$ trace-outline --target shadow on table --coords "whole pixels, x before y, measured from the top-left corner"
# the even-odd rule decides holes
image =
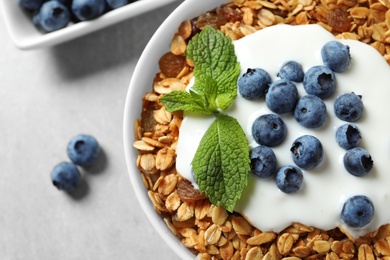
[[[70,197],[76,200],[79,200],[83,198],[88,195],[90,189],[88,184],[84,177],[82,178],[80,183],[79,184],[75,189],[68,193]]]
[[[85,173],[93,175],[103,173],[106,167],[108,162],[106,152],[102,149],[101,148],[97,159],[96,160],[91,166],[85,167],[84,168]]]
[[[85,166],[79,169],[82,171],[82,175],[84,175],[84,176],[81,180],[80,184],[72,191],[68,193],[70,197],[76,200],[79,200],[83,198],[89,194],[90,188],[88,184],[88,179],[93,178],[93,175],[99,174],[104,172],[106,171],[104,171],[107,166],[108,161],[107,156],[103,149],[101,149],[98,157],[96,161],[90,166]]]
[[[142,14],[131,19],[111,26],[96,32],[51,48],[53,55],[52,55],[56,68],[58,74],[66,80],[70,80],[80,78],[90,74],[98,73],[108,68],[117,66],[139,58],[144,48],[155,31],[170,13],[182,2],[178,1],[156,10]]]

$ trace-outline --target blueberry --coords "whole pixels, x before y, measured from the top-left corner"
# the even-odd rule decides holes
[[[42,28],[40,20],[41,19],[39,13],[36,13],[32,18],[33,25],[40,31],[43,32],[47,32]]]
[[[129,0],[106,0],[107,4],[110,8],[115,9],[123,6],[128,4],[129,2]]]
[[[349,46],[343,44],[337,41],[331,41],[329,42],[328,42],[322,47],[321,52],[322,59],[325,65],[326,66],[330,69],[335,72],[339,72],[340,73],[345,71],[349,68],[351,59]]]
[[[352,124],[344,124],[338,128],[336,132],[336,140],[340,147],[341,147],[348,150],[349,149],[359,146],[360,143],[362,138],[360,132],[359,128],[356,125]]]
[[[67,149],[67,153],[72,162],[78,165],[83,166],[89,166],[97,159],[100,149],[99,145],[96,139],[90,135],[81,134],[76,136],[70,140]]]
[[[253,100],[260,99],[265,93],[269,86],[271,82],[271,78],[268,73],[264,70],[259,68],[248,68],[246,73],[241,76],[238,81],[238,90],[242,97],[249,100]]]
[[[105,10],[105,0],[73,0],[72,5],[72,10],[77,19],[81,20],[79,21],[89,20],[93,19],[103,14]]]
[[[302,82],[304,77],[304,73],[302,67],[298,62],[294,61],[287,61],[282,65],[278,74],[278,77],[281,77],[279,78],[284,79],[295,82]]]
[[[79,171],[76,166],[72,163],[68,162],[62,162],[55,166],[51,173],[51,178],[53,185],[57,187],[60,190],[70,191],[77,187],[81,180],[81,175]]]
[[[340,96],[336,98],[334,105],[334,110],[337,117],[342,120],[349,122],[354,122],[361,118],[362,114],[363,114],[364,108],[362,100],[360,95],[356,95],[356,94],[352,92],[353,93],[347,93]]]
[[[277,165],[276,162],[276,157],[272,149],[266,146],[261,145],[251,149],[250,153],[251,167],[251,172],[257,176],[261,178],[269,178],[275,174]]]
[[[323,158],[323,148],[321,143],[316,137],[309,135],[303,135],[295,140],[290,149],[293,161],[298,166],[304,169],[310,170],[314,168],[319,165]]]
[[[298,93],[297,89],[295,85],[292,81],[288,81],[283,79],[281,79],[272,83],[267,91],[265,100],[268,107],[272,112],[276,113],[281,114],[289,112],[293,110],[298,99]]]
[[[297,122],[304,127],[309,128],[316,128],[321,126],[325,123],[326,119],[327,110],[326,106],[323,101],[319,97],[312,95],[305,95],[299,99],[294,109],[294,117]]]
[[[345,155],[344,156],[343,162],[346,169],[349,173],[355,176],[360,177],[364,176],[370,172],[373,167],[373,161],[370,154],[364,149],[360,147],[356,147],[347,151]]]
[[[266,114],[257,118],[254,122],[252,126],[252,135],[254,139],[258,144],[267,146],[272,147],[279,145],[285,138],[287,133],[287,128],[284,122],[277,115],[271,114]]]
[[[38,14],[33,18],[33,22],[37,28],[46,32],[51,32],[63,28],[67,26],[70,20],[70,13],[67,7],[60,2],[55,0],[53,0],[44,3],[41,8]]]
[[[336,81],[335,76],[333,71],[328,68],[324,66],[313,66],[304,74],[303,84],[306,91],[309,94],[315,95],[323,99],[328,97],[334,92]]]
[[[363,227],[370,223],[372,221],[374,214],[374,206],[371,200],[367,197],[363,195],[357,195],[349,198],[344,204],[341,213],[341,217],[344,222],[349,226],[354,228],[358,228]]]
[[[65,6],[70,7],[72,2],[72,0],[56,0],[58,1],[65,5]]]
[[[279,169],[276,174],[275,178],[277,187],[282,191],[289,194],[297,192],[301,187],[303,182],[303,175],[301,170],[297,167],[289,165],[290,166],[284,166]]]
[[[42,5],[46,0],[18,0],[18,2],[19,6],[28,11],[34,13],[38,12]]]

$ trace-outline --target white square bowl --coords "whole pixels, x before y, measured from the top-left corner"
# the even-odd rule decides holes
[[[168,4],[177,0],[140,0],[110,11],[95,19],[87,21],[71,24],[65,28],[45,34],[37,30],[33,24],[30,16],[18,5],[17,0],[0,0],[0,9],[1,15],[4,19],[7,30],[12,40],[17,47],[24,50],[53,46],[98,30],[108,26]]]

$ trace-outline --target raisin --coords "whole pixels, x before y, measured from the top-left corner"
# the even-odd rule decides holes
[[[197,19],[194,23],[194,24],[197,28],[202,29],[207,25],[208,25],[215,29],[219,29],[220,27],[221,26],[226,24],[227,23],[227,19],[226,21],[225,17],[217,15],[215,12],[209,12],[204,14],[203,14],[197,18]]]
[[[167,77],[176,77],[182,70],[185,66],[186,64],[186,60],[184,56],[179,55],[175,55],[169,52],[165,54],[160,58],[159,63],[160,71]]]
[[[193,34],[191,35],[194,35],[204,28],[207,24],[208,25],[215,29],[221,29],[219,28],[229,22],[233,22],[241,21],[242,19],[242,12],[238,9],[232,8],[228,6],[224,6],[203,14],[191,20],[191,24],[193,25]]]
[[[336,229],[333,229],[326,232],[331,236],[329,237],[335,238],[335,240],[337,240],[342,241],[342,240],[347,238],[345,234],[338,228],[334,228]]]
[[[204,194],[200,194],[200,193],[198,190],[194,189],[193,185],[187,180],[181,180],[177,185],[177,191],[178,195],[182,201],[189,202],[191,202],[205,199],[206,198]]]
[[[288,11],[284,10],[276,9],[271,11],[275,14],[274,15],[283,17],[287,17],[288,15]]]
[[[190,39],[194,36],[201,31],[196,25],[196,22],[198,18],[195,18],[190,21],[192,26],[192,33],[190,37]]]
[[[242,14],[242,13],[239,9],[235,9],[228,6],[223,6],[225,7],[218,8],[216,11],[217,15],[224,18],[225,19],[229,22],[235,23],[233,22],[241,21],[243,17]]]
[[[351,22],[348,17],[348,13],[340,9],[333,9],[335,10],[330,10],[327,14],[326,18],[328,22],[328,25],[332,27],[332,31],[335,32],[339,33],[346,32],[350,31],[351,25],[352,27]]]
[[[141,126],[145,132],[150,132],[154,131],[154,127],[157,123],[154,118],[153,113],[155,109],[153,103],[145,100],[143,100],[143,109],[141,115]]]

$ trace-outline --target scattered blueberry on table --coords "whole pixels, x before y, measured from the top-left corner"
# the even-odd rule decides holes
[[[92,164],[97,158],[100,150],[99,145],[97,141],[93,136],[84,134],[80,134],[72,138],[69,143],[67,149],[67,153],[70,159],[74,164],[82,166],[88,166]]]
[[[93,136],[84,134],[79,134],[72,138],[69,142],[67,148],[67,154],[71,162],[62,162],[56,165],[53,169],[51,173],[51,178],[53,185],[57,187],[59,190],[70,191],[74,190],[80,183],[82,178],[78,167],[83,167],[90,166],[97,161],[100,151],[100,147],[98,142]]]
[[[53,185],[57,187],[59,190],[70,191],[71,191],[76,188],[79,184],[81,180],[81,175],[77,167],[73,163],[67,162],[61,162],[55,166],[51,173],[51,178]]]

